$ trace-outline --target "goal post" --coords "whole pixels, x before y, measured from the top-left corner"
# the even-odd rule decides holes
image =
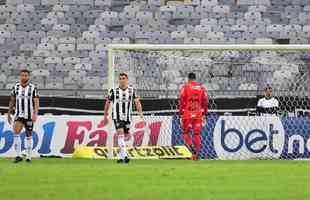
[[[142,99],[147,123],[143,129],[138,119],[134,120],[131,130],[131,138],[127,138],[127,146],[155,145],[162,146],[183,145],[182,130],[178,113],[178,93],[181,85],[185,83],[187,74],[194,71],[198,77],[198,81],[206,86],[209,99],[209,111],[207,125],[203,127],[202,140],[201,158],[207,159],[310,159],[310,129],[307,125],[310,106],[310,45],[174,45],[166,44],[162,45],[144,44],[109,44],[108,49],[108,89],[114,88],[117,83],[117,77],[120,72],[126,72],[129,76],[129,81],[137,90]],[[274,95],[279,102],[279,111],[277,116],[256,116],[256,101],[263,96],[263,90],[266,85],[270,85],[273,89]],[[114,126],[111,119],[108,125],[109,133],[107,143],[109,151],[109,158],[112,158],[112,149],[115,145]],[[161,126],[158,131],[154,126]]]

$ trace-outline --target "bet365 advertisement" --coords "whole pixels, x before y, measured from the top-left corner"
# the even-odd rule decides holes
[[[304,159],[310,158],[310,118],[293,118],[233,116],[212,116],[208,118],[207,124],[203,126],[201,135],[202,139],[202,146],[200,154],[201,158],[212,159]],[[82,145],[92,147],[103,147],[107,145],[109,139],[111,139],[114,146],[117,146],[117,139],[114,128],[110,129],[102,122],[103,116],[41,116],[35,124],[33,136],[33,142],[34,156],[45,155],[50,155],[71,156],[76,148]],[[146,146],[174,146],[183,145],[181,124],[177,118],[169,116],[145,116],[145,123],[138,117],[134,117],[130,132],[126,140],[127,145],[139,147]],[[14,156],[12,127],[7,123],[6,117],[0,116],[0,157],[9,157]],[[21,133],[22,145],[24,147],[25,134]]]

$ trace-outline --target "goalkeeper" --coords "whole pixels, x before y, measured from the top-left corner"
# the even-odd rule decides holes
[[[208,111],[208,98],[205,87],[201,84],[196,81],[196,77],[195,73],[188,73],[188,81],[182,88],[180,92],[179,106],[179,110],[182,120],[183,136],[184,142],[192,153],[193,155],[192,160],[196,160],[200,151],[201,145],[201,138],[200,133],[201,135],[202,122],[206,120],[206,116]],[[190,130],[194,131],[193,132],[193,142],[190,134]]]

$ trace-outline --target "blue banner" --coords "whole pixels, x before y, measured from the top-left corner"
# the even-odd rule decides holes
[[[201,150],[199,154],[200,158],[205,159],[289,159],[310,159],[310,118],[306,117],[296,118],[298,117],[282,118],[274,117],[238,116],[210,116],[207,121],[207,125],[202,128],[201,136],[202,142]],[[182,130],[179,119],[175,117],[172,124],[172,145],[183,145]]]

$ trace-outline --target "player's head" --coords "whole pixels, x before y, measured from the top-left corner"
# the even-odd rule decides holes
[[[192,72],[188,74],[188,81],[195,81],[196,79],[196,74]]]
[[[119,76],[119,86],[122,87],[127,87],[128,85],[128,75],[125,73],[120,73]]]
[[[22,69],[24,70],[21,70],[19,76],[20,74],[20,82],[24,84],[26,84],[30,79],[30,71],[26,69]]]
[[[272,87],[268,85],[267,85],[264,90],[265,96],[265,97],[269,98],[272,97]]]

